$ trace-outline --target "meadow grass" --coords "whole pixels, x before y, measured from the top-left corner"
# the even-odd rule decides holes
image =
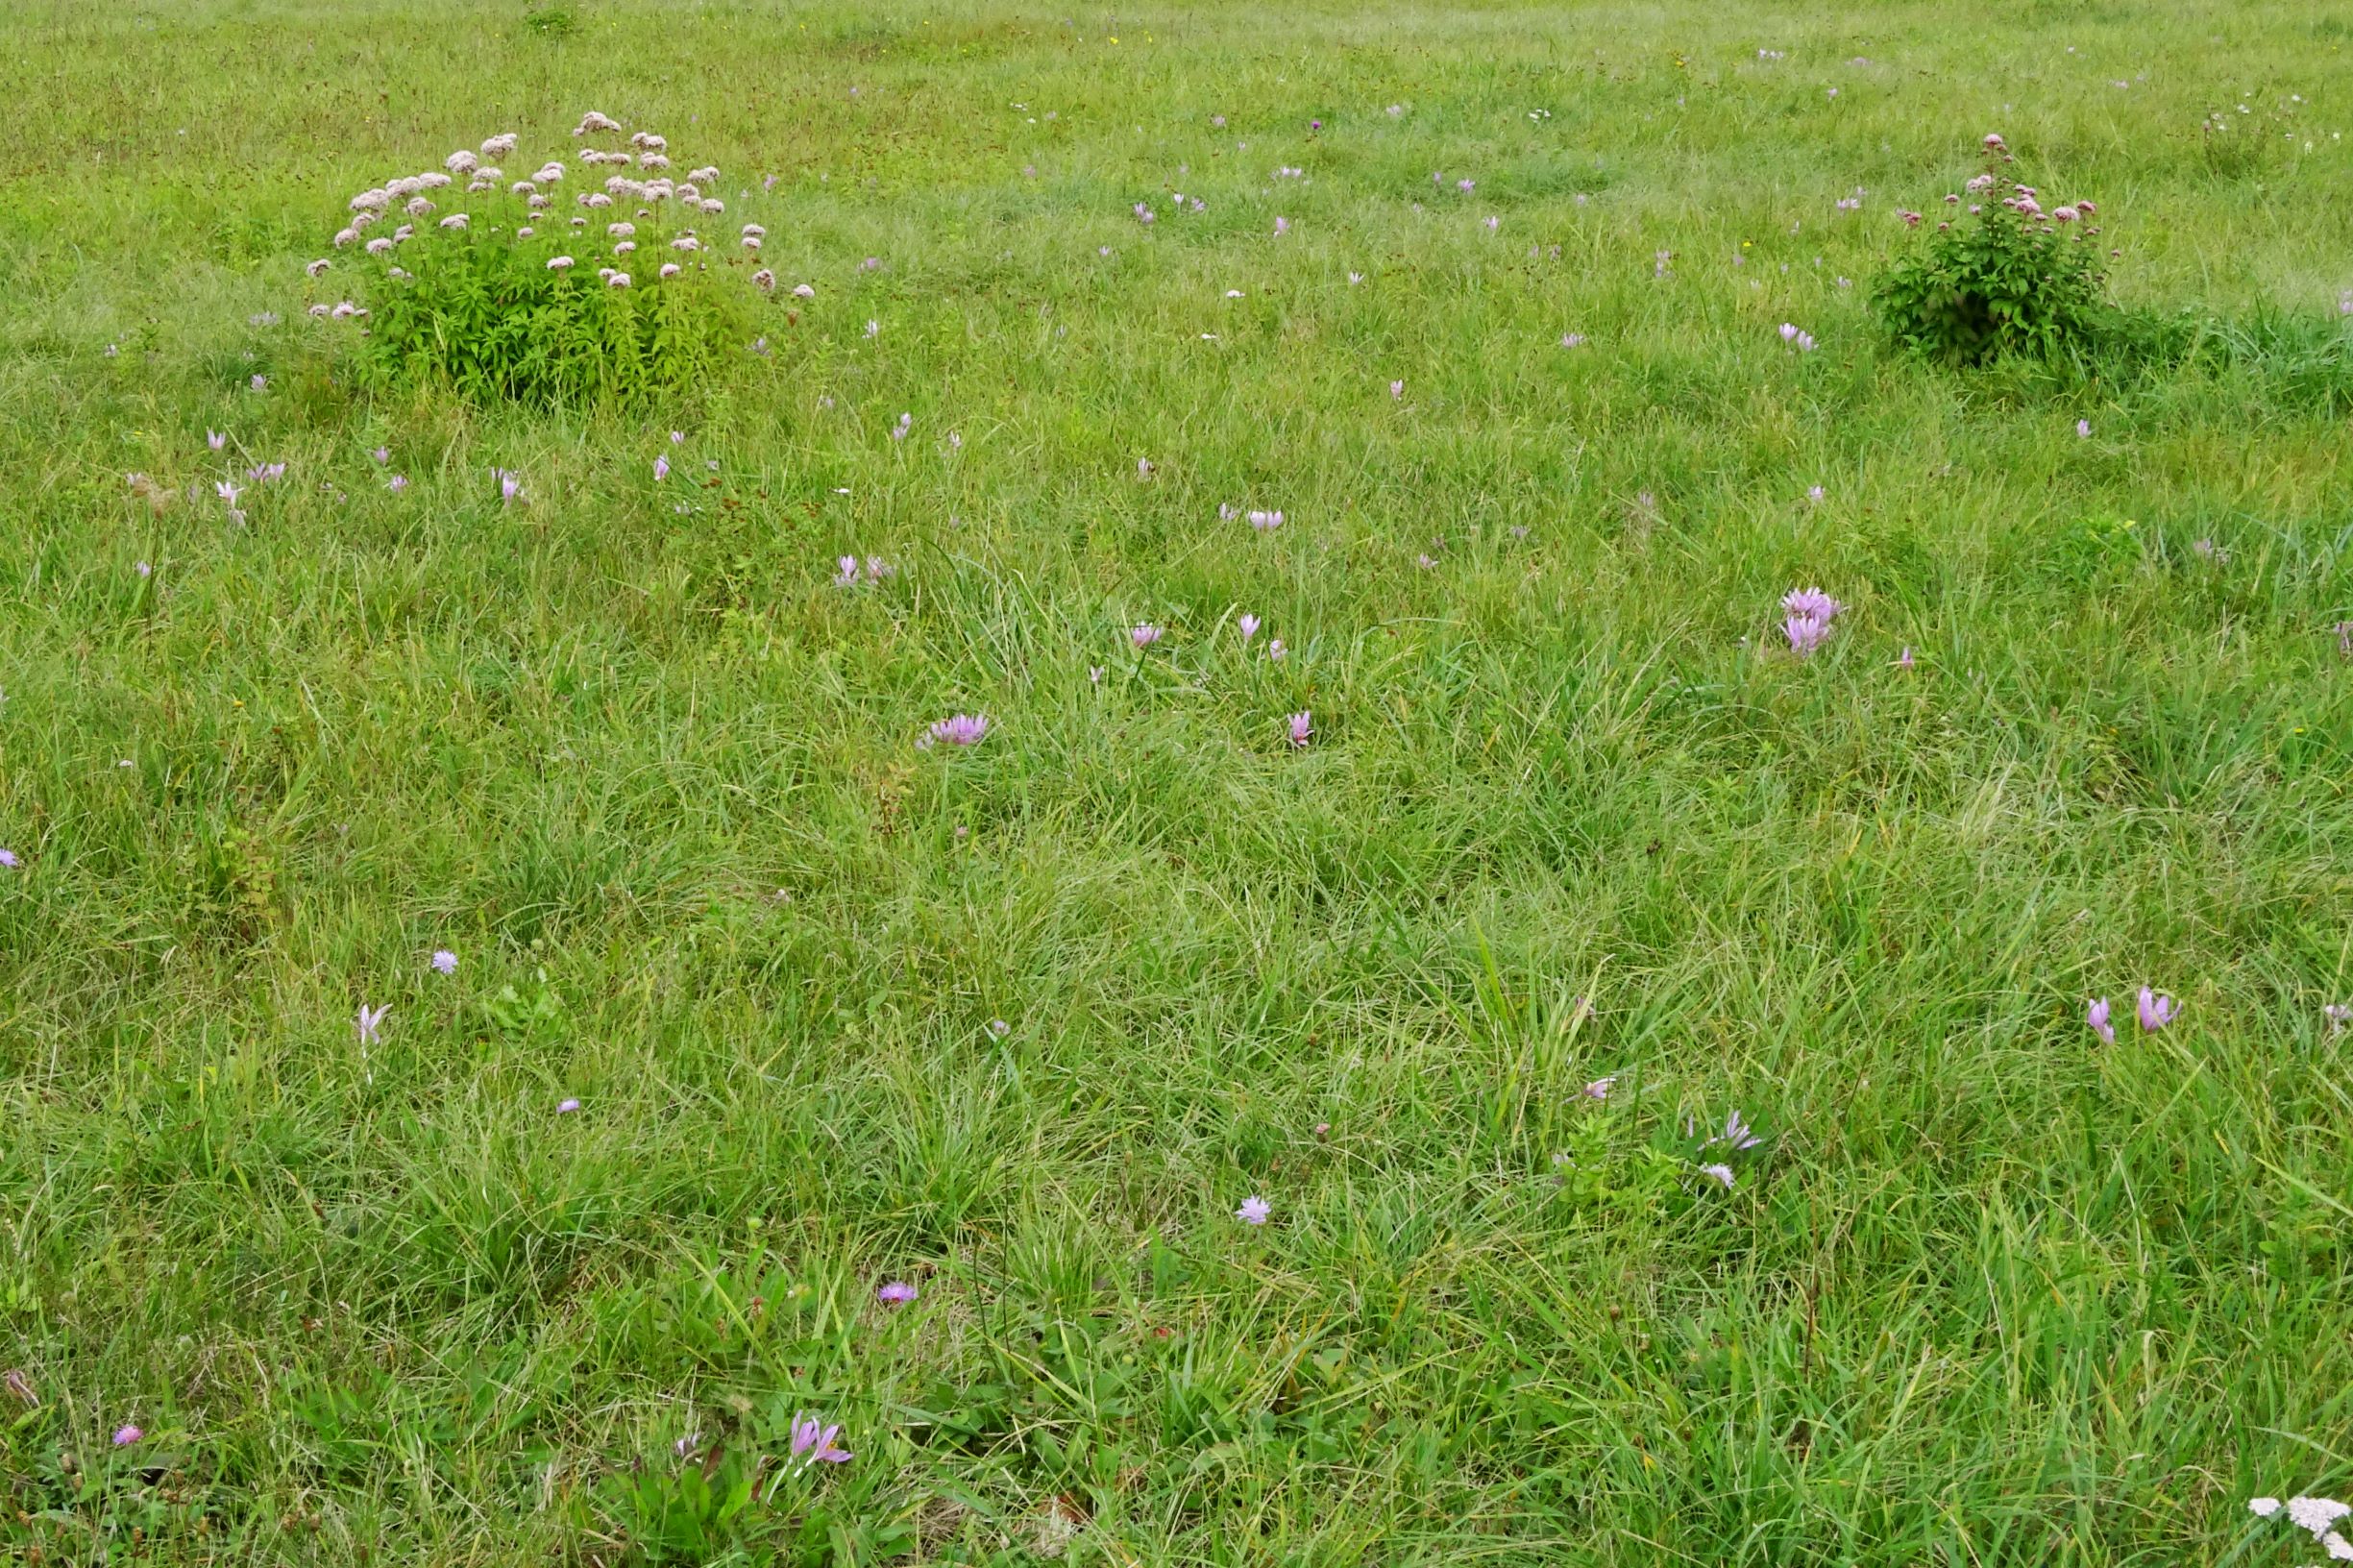
[[[22,1562],[699,1562],[2262,1564],[2316,1558],[2245,1502],[2353,1484],[2353,1041],[2322,1010],[2353,999],[2353,513],[2347,503],[2345,16],[2289,3],[1944,6],[1222,4],[1109,14],[1016,6],[21,2],[0,19],[0,1547]],[[588,108],[667,133],[769,228],[768,342],[675,403],[538,411],[355,384],[350,326],[302,314],[349,193],[512,129],[527,167]],[[2231,349],[2182,360],[1947,372],[1888,351],[1867,299],[1993,130],[2047,195],[2096,198],[2117,297]],[[1849,605],[1811,658],[1787,651],[1778,599],[1817,583]],[[778,1468],[799,1412],[841,1424],[846,1464]],[[1702,1142],[1738,1110],[1763,1138],[1714,1182]],[[990,716],[977,747],[915,744],[953,712]],[[2181,1003],[2159,1032],[2130,1021],[2143,984]],[[279,461],[231,519],[211,486]],[[854,551],[896,574],[842,589],[831,562]]]

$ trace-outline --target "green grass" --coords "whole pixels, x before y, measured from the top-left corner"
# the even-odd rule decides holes
[[[983,3],[912,8],[28,0],[0,19],[0,1356],[38,1400],[0,1410],[0,1549],[14,1562],[331,1563],[1067,1561],[1111,1564],[2292,1564],[2320,1556],[2245,1500],[2353,1486],[2353,1043],[2321,1011],[2353,995],[2353,574],[2340,291],[2352,284],[2344,18],[2287,3],[1872,8],[1220,5],[1117,15]],[[771,232],[771,342],[677,404],[552,414],[354,389],[349,328],[301,314],[350,192],[510,129],[526,170],[590,107],[662,132]],[[2222,351],[2140,366],[1949,374],[1884,349],[1866,294],[1998,128],[2046,194],[2097,199],[2122,304],[2206,317]],[[855,1458],[729,1507],[798,1410],[822,1412]],[[1812,659],[1782,651],[1777,598],[1816,582],[1851,605]],[[1737,1108],[1765,1135],[1726,1191],[1696,1174],[1692,1144]],[[289,465],[229,520],[211,482],[267,460]],[[993,718],[969,752],[913,742],[953,711]],[[2143,983],[2182,1000],[2162,1033],[2128,1022]],[[901,567],[871,589],[830,584],[850,551]],[[2083,1025],[2093,995],[2118,1002],[2115,1047]],[[1262,535],[1218,505],[1283,508]]]

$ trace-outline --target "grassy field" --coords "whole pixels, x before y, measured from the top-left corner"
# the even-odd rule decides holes
[[[2353,286],[2352,12],[2303,3],[1651,5],[1226,4],[1121,12],[968,5],[20,0],[0,28],[0,1555],[12,1562],[1443,1564],[2301,1564],[2323,1549],[2247,1501],[2353,1487],[2353,1040],[2324,1010],[2353,1000],[2353,523],[2341,292]],[[324,257],[351,193],[511,130],[527,169],[589,109],[660,132],[768,233],[765,336],[680,400],[556,413],[356,386]],[[2048,196],[2096,200],[2118,299],[2254,347],[2169,365],[1945,371],[1888,350],[1868,300],[1993,131]],[[1790,652],[1779,599],[1816,584],[1848,606],[1810,658]],[[918,744],[953,713],[989,717],[977,746]],[[803,1411],[852,1458],[791,1457]],[[2160,1030],[2133,1019],[2144,985],[2178,999]],[[845,589],[846,552],[895,570]]]

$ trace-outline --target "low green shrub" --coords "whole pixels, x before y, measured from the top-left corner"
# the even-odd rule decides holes
[[[1987,136],[1987,168],[1945,201],[1957,213],[1966,202],[1966,216],[1939,222],[1924,252],[1900,261],[1875,289],[1874,304],[1886,331],[1904,349],[1951,364],[1975,366],[2010,354],[2046,358],[2090,357],[2113,335],[2119,314],[2107,300],[2095,238],[2096,207],[2085,200],[2045,208],[2035,188],[2009,181],[2003,171],[2014,159],[1998,135]]]
[[[702,380],[723,355],[746,352],[756,338],[760,302],[775,288],[772,272],[756,264],[766,230],[745,223],[723,248],[696,228],[725,213],[713,167],[674,182],[664,137],[641,130],[625,151],[582,146],[576,158],[587,169],[618,169],[574,198],[576,212],[557,218],[554,196],[574,172],[558,159],[544,163],[528,178],[509,182],[492,162],[516,149],[511,134],[451,155],[442,169],[400,178],[351,198],[352,222],[334,239],[353,259],[320,258],[306,269],[313,281],[356,272],[353,295],[310,304],[312,315],[355,323],[366,379],[379,385],[440,380],[471,400],[555,404],[633,400],[685,390]],[[573,134],[580,138],[619,133],[619,123],[592,111]]]

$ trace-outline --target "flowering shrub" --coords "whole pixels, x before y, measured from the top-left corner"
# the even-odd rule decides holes
[[[350,199],[351,221],[333,239],[350,259],[320,258],[306,268],[311,279],[332,279],[344,268],[359,274],[349,298],[310,305],[312,315],[356,323],[370,373],[378,381],[445,380],[469,399],[571,403],[674,390],[695,382],[729,346],[752,340],[748,313],[775,281],[766,267],[742,275],[746,260],[756,264],[766,230],[745,223],[718,259],[697,225],[720,220],[725,206],[712,191],[720,171],[705,166],[674,181],[665,137],[640,130],[624,149],[579,148],[579,165],[616,170],[573,197],[574,213],[558,217],[554,205],[572,171],[557,159],[512,182],[496,163],[517,150],[511,133],[450,155],[441,169],[398,178]],[[619,135],[620,123],[592,110],[572,133],[580,139]]]
[[[1875,304],[1885,329],[1902,347],[1949,363],[1976,366],[2007,353],[2045,357],[2086,354],[2097,347],[2116,314],[2103,296],[2104,276],[2097,265],[2096,205],[2084,200],[2045,208],[2035,188],[2007,181],[2002,169],[2014,159],[1998,134],[1986,137],[1987,167],[1945,202],[1957,217],[1937,225],[1924,253],[1900,262],[1875,289]],[[1966,202],[1966,222],[1957,216]]]

